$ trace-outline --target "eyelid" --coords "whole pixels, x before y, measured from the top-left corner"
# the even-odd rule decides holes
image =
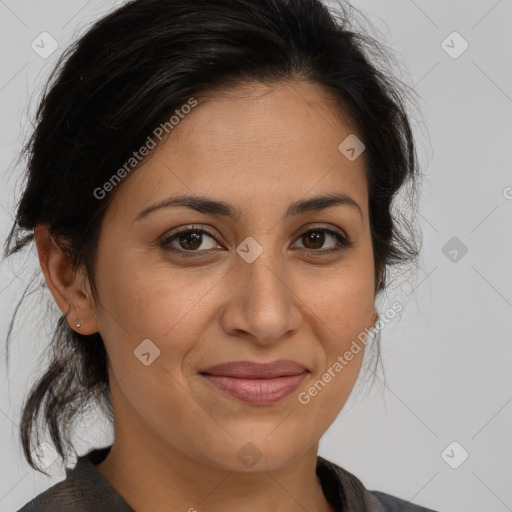
[[[314,223],[310,225],[308,224],[299,228],[297,236],[301,235],[308,232],[316,229],[321,230],[325,230],[330,231],[336,233],[340,235],[348,240],[350,239],[348,235],[345,231],[340,228],[330,225],[319,223]]]
[[[180,234],[184,232],[193,231],[197,230],[198,231],[203,231],[215,238],[218,235],[215,235],[208,225],[200,224],[202,225],[196,224],[189,224],[191,225],[180,226],[169,232],[164,235],[164,241],[176,235]]]

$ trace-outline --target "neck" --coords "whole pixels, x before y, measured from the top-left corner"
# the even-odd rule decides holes
[[[279,512],[333,512],[333,508],[326,499],[316,472],[317,443],[291,463],[268,471],[232,471],[205,459],[199,454],[195,456],[180,450],[180,446],[170,444],[156,434],[149,434],[141,419],[138,423],[131,417],[129,422],[120,422],[130,428],[116,427],[115,440],[108,455],[97,467],[99,471],[133,509],[142,512],[166,510],[179,510],[191,512],[224,512],[228,510],[238,510],[246,512],[260,512],[265,509]]]

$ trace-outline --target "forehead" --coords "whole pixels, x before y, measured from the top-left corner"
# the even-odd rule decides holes
[[[199,106],[176,127],[170,138],[178,139],[185,132],[187,139],[186,143],[195,149],[207,148],[241,157],[240,153],[245,150],[254,153],[255,157],[261,158],[267,155],[276,161],[279,155],[289,158],[294,154],[301,158],[315,147],[315,157],[324,152],[327,158],[337,149],[341,137],[355,132],[354,123],[340,108],[336,98],[328,91],[318,84],[306,81],[277,83],[273,85],[255,83],[242,85],[229,89],[220,89],[198,97]]]
[[[366,208],[366,180],[364,154],[352,162],[338,150],[341,142],[356,132],[348,116],[344,116],[334,98],[319,85],[308,82],[289,82],[274,85],[251,84],[196,97],[198,103],[173,129],[169,137],[153,151],[150,158],[123,185],[123,195],[133,195],[133,205],[144,207],[147,203],[177,192],[211,195],[232,203],[245,204],[282,202],[284,207],[299,196],[331,192],[346,192],[356,197],[362,209]]]

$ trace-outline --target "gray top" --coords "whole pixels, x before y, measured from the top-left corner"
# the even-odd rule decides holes
[[[97,469],[96,465],[103,461],[109,453],[111,446],[93,450],[78,458],[74,468],[66,468],[66,479],[57,483],[38,495],[17,512],[135,512],[115,489],[110,484]],[[316,472],[327,500],[331,503],[336,512],[436,512],[431,509],[421,507],[385,493],[367,490],[359,479],[339,466],[317,455]]]

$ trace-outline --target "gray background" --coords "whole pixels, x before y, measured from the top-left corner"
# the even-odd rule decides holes
[[[339,417],[321,440],[320,454],[350,470],[370,489],[381,490],[441,511],[496,512],[512,510],[512,402],[511,369],[512,285],[510,265],[512,258],[511,216],[512,212],[512,60],[512,1],[371,0],[353,3],[370,19],[375,31],[370,33],[397,52],[397,73],[418,92],[421,115],[412,111],[420,158],[425,176],[419,220],[423,236],[422,262],[416,278],[391,290],[379,303],[381,314],[395,299],[405,304],[403,314],[382,329],[382,348],[387,382],[364,393],[361,380]],[[19,196],[19,169],[12,171],[43,84],[61,51],[95,19],[122,2],[71,0],[0,0],[0,112],[0,231],[3,239],[10,227],[14,202]],[[0,399],[0,511],[14,511],[34,496],[65,476],[58,463],[50,466],[51,479],[33,471],[23,459],[17,433],[20,406],[29,385],[41,372],[45,361],[40,359],[50,334],[49,323],[58,311],[38,306],[36,298],[21,307],[12,345],[8,376],[2,348]],[[3,339],[16,303],[37,262],[32,251],[0,266],[0,331]],[[85,420],[77,448],[81,453],[110,442],[101,423],[92,417]],[[59,49],[43,60],[30,45],[45,30],[58,41]],[[455,30],[469,43],[468,49],[455,59],[464,42],[451,35]],[[456,470],[449,466],[460,464],[463,449],[470,455]]]

